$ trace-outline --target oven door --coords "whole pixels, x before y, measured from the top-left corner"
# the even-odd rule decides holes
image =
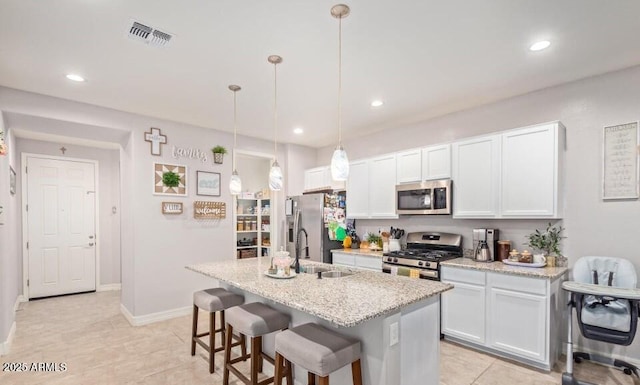
[[[411,270],[418,271],[419,277],[420,279],[424,279],[435,280],[440,281],[439,277],[438,270],[424,269],[405,267],[401,265],[397,265],[384,263],[382,265],[382,272],[384,273],[391,274],[394,270],[399,268],[402,269],[407,269]],[[400,273],[396,275],[401,275]]]

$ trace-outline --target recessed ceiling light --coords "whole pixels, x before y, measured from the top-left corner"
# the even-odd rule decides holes
[[[84,82],[85,80],[85,78],[79,75],[75,74],[67,74],[66,77],[68,79],[77,82]]]
[[[384,104],[383,101],[379,100],[375,100],[371,102],[371,106],[374,107],[379,107],[383,105]]]
[[[529,50],[530,49],[532,51],[538,51],[543,50],[547,48],[551,45],[550,41],[542,40],[544,41],[539,41],[530,46]]]
[[[298,134],[298,135],[303,133],[304,131],[303,129],[298,127],[299,128],[296,128],[292,131],[296,134]]]

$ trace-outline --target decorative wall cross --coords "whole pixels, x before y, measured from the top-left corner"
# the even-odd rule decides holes
[[[161,134],[161,130],[157,128],[151,128],[149,132],[144,132],[145,141],[150,142],[151,144],[151,154],[157,156],[161,156],[161,145],[167,143],[167,136]]]

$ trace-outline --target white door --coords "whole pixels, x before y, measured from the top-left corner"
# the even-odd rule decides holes
[[[28,275],[29,297],[34,298],[96,290],[95,193],[95,164],[86,162],[27,157],[27,187]]]

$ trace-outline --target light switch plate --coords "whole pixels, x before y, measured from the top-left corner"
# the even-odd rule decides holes
[[[390,336],[390,346],[392,346],[396,345],[399,341],[399,327],[398,322],[395,322],[390,325],[390,332],[389,330]]]

